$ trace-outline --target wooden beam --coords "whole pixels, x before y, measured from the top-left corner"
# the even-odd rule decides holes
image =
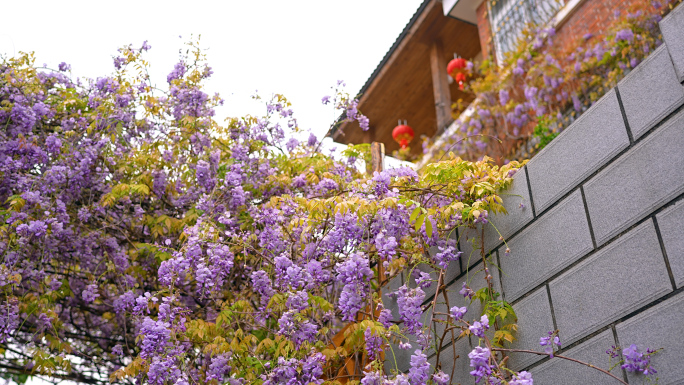
[[[384,144],[380,142],[371,142],[371,154],[372,172],[382,172],[384,168],[384,164],[385,150]]]
[[[452,121],[451,114],[451,98],[448,80],[448,75],[446,71],[447,62],[446,61],[441,41],[437,40],[433,42],[430,52],[430,60],[435,107],[437,123],[437,128],[436,132],[439,132],[448,126]]]
[[[442,8],[441,3],[437,1],[432,1],[423,11],[399,44],[392,53],[386,62],[375,77],[372,82],[363,94],[359,100],[359,105],[361,108],[377,85],[383,78],[408,44],[412,42],[412,38],[420,28],[424,28],[423,24],[433,10],[438,9],[441,17]],[[341,130],[345,129],[348,125],[346,121],[340,127]],[[334,134],[332,139],[338,139]]]

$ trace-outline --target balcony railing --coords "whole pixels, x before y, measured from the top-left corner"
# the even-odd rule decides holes
[[[552,17],[556,15],[563,5],[562,0],[491,0],[490,5],[491,24],[496,47],[497,59],[500,63],[502,61],[505,53],[515,49],[517,41],[520,37],[524,28],[527,24],[544,25],[550,21]]]

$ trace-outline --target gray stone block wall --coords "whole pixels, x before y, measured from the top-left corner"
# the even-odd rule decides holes
[[[684,87],[678,82],[672,62],[668,54],[667,47],[663,45],[656,50],[627,76],[621,81],[618,87],[631,133],[636,140],[658,123],[666,116],[684,102]]]
[[[665,209],[656,216],[659,229],[662,236],[664,250],[670,265],[674,281],[677,288],[684,286],[684,201],[679,201],[674,205]]]
[[[680,82],[684,82],[684,7],[677,7],[664,19],[660,23],[660,28],[669,53],[679,80]]]
[[[653,356],[652,364],[658,372],[659,384],[664,385],[684,384],[684,378],[684,346],[681,341],[684,334],[684,295],[681,294],[668,299],[640,314],[616,326],[617,336],[621,345],[627,347],[631,344],[636,344],[642,352],[648,347],[658,349],[662,348],[662,351]],[[638,376],[628,374],[629,383],[640,383]]]
[[[590,110],[585,113],[572,125],[572,129],[565,130],[527,164],[529,171],[530,184],[534,192],[534,202],[537,213],[541,213],[552,204],[599,168],[608,162],[618,153],[629,146],[630,142],[620,108],[616,92],[612,90],[600,99]]]
[[[542,364],[537,366],[531,370],[535,385],[572,385],[605,384],[611,385],[619,384],[618,381],[605,374],[570,361],[559,359],[548,359]],[[616,344],[612,331],[608,329],[582,344],[563,353],[564,356],[586,362],[605,370],[609,370],[615,360],[611,363],[607,358],[606,351]],[[614,367],[610,372],[619,378],[623,377],[620,367]]]
[[[586,201],[597,243],[601,245],[651,213],[655,210],[684,192],[684,111],[676,114],[657,130],[646,137],[587,182],[584,186]]]
[[[550,282],[549,286],[554,305],[555,316],[561,335],[566,343],[571,343],[634,311],[672,291],[671,284],[652,221],[647,221],[581,262]]]
[[[527,228],[507,242],[511,250],[508,256],[504,255],[500,258],[503,274],[503,285],[506,298],[509,302],[517,299],[593,249],[592,240],[580,190],[577,190]]]
[[[536,350],[539,345],[539,330],[554,330],[553,320],[551,313],[549,298],[546,287],[542,287],[521,300],[513,306],[520,324],[526,326],[520,329],[516,336],[517,340],[510,346],[515,349]],[[513,370],[520,370],[542,359],[544,356],[520,353],[511,353],[510,358],[510,368]]]
[[[482,229],[459,229],[459,246],[464,255],[457,267],[450,268],[446,282],[450,306],[468,306],[467,320],[479,319],[482,310],[479,303],[470,304],[459,293],[463,281],[470,281],[476,290],[484,285],[480,252],[472,247],[482,242],[491,264],[501,265],[501,274],[491,267],[496,284],[518,315],[518,339],[509,347],[543,351],[538,339],[557,327],[563,344],[559,354],[579,359],[605,369],[609,369],[609,357],[605,352],[615,344],[624,348],[636,343],[643,352],[648,348],[663,348],[652,360],[661,384],[684,384],[684,287],[684,93],[684,7],[680,6],[661,22],[664,44],[534,158],[516,176],[509,195],[504,198],[509,216],[491,216],[498,232],[490,226],[484,226],[484,240],[478,239]],[[508,362],[511,369],[532,371],[536,384],[612,384],[616,382],[603,373],[558,358],[512,353]],[[452,384],[473,384],[467,354],[481,342],[472,335],[446,344],[437,363],[437,355],[430,351],[429,361],[449,374],[454,373]],[[611,373],[632,383],[641,383],[643,378],[626,373],[618,366]],[[510,254],[499,237],[499,231],[506,239]],[[442,299],[437,311],[448,311]],[[410,364],[407,357],[401,368],[406,371]],[[520,209],[520,196],[524,197],[525,210]]]

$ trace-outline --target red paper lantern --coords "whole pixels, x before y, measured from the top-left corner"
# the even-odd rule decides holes
[[[464,83],[466,79],[466,75],[465,74],[461,72],[456,74],[455,79],[458,83],[460,91],[464,89]]]
[[[463,58],[455,58],[449,62],[447,67],[447,71],[450,76],[455,79],[459,86],[459,89],[464,90],[464,85],[466,78],[466,69],[467,61]]]
[[[405,124],[400,124],[394,128],[392,132],[392,136],[397,143],[399,143],[400,147],[403,149],[407,147],[414,137],[414,132],[412,128],[404,123]]]
[[[447,67],[447,71],[449,75],[455,78],[456,74],[462,72],[465,68],[467,63],[465,59],[463,58],[455,58],[448,63]]]

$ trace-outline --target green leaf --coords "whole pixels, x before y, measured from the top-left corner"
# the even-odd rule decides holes
[[[431,221],[428,219],[425,223],[426,229],[426,233],[428,237],[429,238],[433,237],[432,236],[433,229]]]
[[[416,221],[415,226],[414,224],[415,231],[418,231],[422,226],[425,220],[426,216],[425,214],[421,214]]]
[[[416,207],[413,211],[410,217],[409,221],[410,223],[416,220],[421,211],[420,207]]]

